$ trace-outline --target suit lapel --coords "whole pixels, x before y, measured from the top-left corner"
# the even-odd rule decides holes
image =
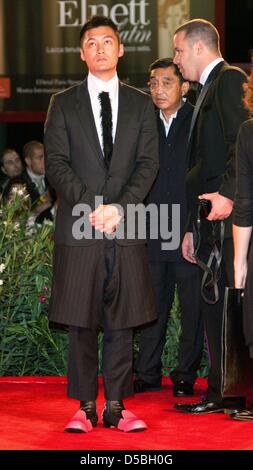
[[[176,131],[178,120],[177,122],[177,118],[173,118],[171,125],[169,129],[169,131],[167,135],[167,138],[169,141],[172,140],[174,135]]]
[[[191,123],[188,140],[190,141],[192,134],[198,115],[199,111],[207,93],[209,88],[211,84],[211,82],[207,82],[204,86],[197,100],[194,110],[192,118]]]
[[[204,100],[211,85],[224,65],[224,61],[219,63],[214,67],[214,68],[209,75],[207,80],[197,100],[192,117],[190,129],[189,133],[189,137],[188,141],[190,142],[195,124],[201,107]]]
[[[192,106],[190,105],[188,101],[187,101],[178,109],[177,116],[177,117],[173,119],[172,124],[171,124],[167,138],[170,142],[174,142],[174,137],[178,132],[178,128],[182,126],[182,123],[186,117],[190,112],[192,110]]]
[[[78,89],[77,94],[76,108],[77,112],[81,125],[86,137],[90,144],[90,146],[94,151],[94,153],[100,164],[105,169],[104,156],[100,144],[95,123],[92,109],[89,95],[87,85],[87,78],[82,83]]]

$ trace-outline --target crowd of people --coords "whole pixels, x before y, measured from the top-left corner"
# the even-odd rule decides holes
[[[45,219],[53,221],[56,199],[55,191],[49,185],[45,173],[45,169],[44,148],[43,143],[34,140],[28,142],[24,145],[22,159],[15,149],[8,148],[3,151],[1,158],[0,187],[0,196],[2,204],[11,203],[16,189],[20,189],[29,200],[27,205],[30,207],[33,221],[35,223],[41,224]]]
[[[212,23],[202,19],[194,19],[180,26],[174,33],[175,56],[158,59],[150,65],[148,82],[150,96],[120,81],[117,74],[117,65],[124,52],[117,27],[110,18],[95,15],[83,25],[80,35],[81,60],[86,63],[89,73],[82,83],[52,96],[45,125],[44,145],[33,140],[24,146],[22,160],[14,149],[5,149],[1,162],[1,185],[2,201],[7,201],[13,185],[24,184],[31,200],[31,208],[38,224],[56,212],[55,225],[52,293],[49,308],[49,319],[55,324],[67,324],[69,331],[68,395],[80,401],[80,407],[65,427],[66,432],[89,432],[96,426],[98,419],[96,404],[98,389],[98,331],[102,326],[104,333],[102,362],[105,405],[102,417],[105,427],[114,427],[125,432],[146,430],[148,424],[125,408],[123,400],[134,393],[160,390],[162,385],[162,366],[161,359],[166,338],[167,325],[177,285],[181,314],[181,332],[177,366],[171,373],[174,395],[178,397],[194,396],[194,384],[199,370],[205,335],[209,353],[208,386],[204,398],[199,402],[175,404],[176,411],[192,414],[216,413],[224,410],[222,390],[222,328],[225,286],[244,288],[244,325],[250,354],[253,358],[252,294],[250,287],[253,263],[250,243],[253,223],[253,149],[252,126],[253,106],[253,73],[248,77],[242,69],[228,65],[221,55],[218,32]],[[174,204],[180,206],[180,231],[178,247],[164,250],[162,231],[158,229],[158,237],[151,238],[151,221],[147,218],[147,239],[138,237],[137,226],[129,239],[130,206],[139,204],[169,207],[166,223],[168,231],[172,232]],[[92,237],[87,239],[80,228],[78,237],[73,227],[82,212],[83,224],[92,227]],[[138,357],[133,362],[133,330],[140,327]],[[253,419],[252,410],[238,410],[230,417],[242,420]],[[195,106],[186,98],[193,83],[199,83]],[[158,227],[162,225],[162,211],[158,210]],[[210,209],[203,215],[203,207]]]

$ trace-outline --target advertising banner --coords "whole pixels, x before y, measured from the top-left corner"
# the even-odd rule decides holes
[[[153,0],[58,0],[0,0],[0,111],[46,111],[51,94],[58,92],[81,81],[87,73],[84,63],[80,61],[79,36],[81,27],[91,15],[102,14],[111,18],[118,26],[120,33],[121,39],[125,47],[125,56],[120,59],[118,71],[120,78],[134,86],[145,89],[149,64],[158,57],[157,36],[157,2]]]

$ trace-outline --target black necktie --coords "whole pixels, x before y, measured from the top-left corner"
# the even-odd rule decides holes
[[[103,147],[104,157],[106,166],[109,167],[110,162],[113,150],[112,129],[112,113],[111,104],[108,92],[101,92],[99,95],[99,99],[101,106],[101,121],[102,129]]]

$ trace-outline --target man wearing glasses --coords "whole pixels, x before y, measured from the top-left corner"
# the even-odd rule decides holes
[[[181,252],[181,245],[175,250],[162,250],[162,236],[158,239],[149,239],[148,244],[149,260],[155,293],[158,321],[150,326],[144,327],[141,332],[139,353],[135,363],[135,371],[137,376],[134,383],[135,393],[139,392],[159,390],[161,386],[161,371],[162,367],[161,358],[166,338],[168,315],[172,307],[176,285],[177,285],[181,310],[181,325],[182,331],[179,348],[178,365],[176,369],[172,371],[171,378],[174,384],[174,395],[180,397],[193,395],[193,387],[201,359],[203,340],[203,325],[200,318],[199,299],[200,295],[199,274],[198,267],[187,262],[183,258]],[[150,67],[150,77],[149,86],[152,100],[157,108],[157,120],[159,135],[159,147],[160,171],[148,197],[147,203],[168,204],[168,230],[171,231],[172,221],[171,212],[172,204],[180,204],[180,217],[181,241],[183,237],[187,213],[185,179],[187,168],[186,152],[193,107],[185,97],[189,89],[189,82],[185,80],[171,58],[157,59]]]

